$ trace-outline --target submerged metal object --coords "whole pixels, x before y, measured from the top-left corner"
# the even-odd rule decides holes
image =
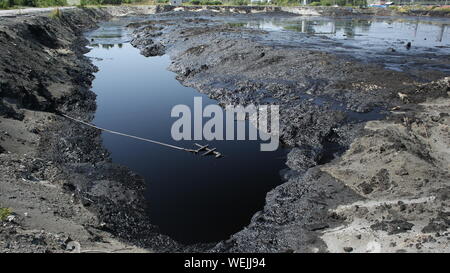
[[[144,141],[163,146],[179,150],[181,150],[197,154],[201,151],[207,151],[201,155],[205,156],[211,154],[211,153],[215,155],[215,158],[220,158],[224,156],[221,153],[217,152],[215,148],[210,149],[208,145],[201,145],[197,143],[194,144],[200,148],[196,149],[190,149],[169,144],[153,140],[135,136],[115,131],[103,128],[87,122],[69,116],[65,114],[59,113],[59,115],[71,120],[89,127],[94,128],[98,130],[108,132],[114,134],[123,136],[139,140]]]
[[[209,148],[209,145],[203,145],[203,146],[197,143],[194,144],[198,147],[199,147],[196,151],[195,149],[195,153],[199,153],[200,151],[204,151],[206,152],[201,155],[206,156],[212,154],[216,155],[215,156],[215,158],[219,158],[223,157],[223,154],[219,153],[221,152],[216,151],[216,148]]]

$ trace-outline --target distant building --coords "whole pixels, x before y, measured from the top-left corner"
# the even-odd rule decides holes
[[[367,0],[367,6],[372,7],[387,7],[395,3],[393,1],[385,0]]]

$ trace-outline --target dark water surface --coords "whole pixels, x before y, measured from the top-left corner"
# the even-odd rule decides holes
[[[104,146],[108,149],[114,162],[125,165],[145,177],[148,189],[146,193],[149,204],[149,213],[153,223],[159,226],[163,232],[183,243],[208,242],[221,240],[238,231],[248,224],[253,214],[263,208],[266,193],[282,182],[279,173],[284,167],[285,151],[260,152],[260,141],[195,141],[202,144],[209,144],[225,155],[225,158],[204,157],[119,136],[103,133]],[[193,148],[193,142],[187,141],[175,142],[171,137],[171,126],[176,119],[170,116],[172,107],[178,104],[184,104],[192,107],[194,96],[202,96],[204,106],[217,103],[191,88],[182,86],[175,78],[175,74],[166,70],[171,61],[168,56],[145,58],[125,40],[121,42],[118,36],[122,30],[113,23],[106,23],[98,30],[88,35],[94,39],[92,51],[87,55],[93,58],[99,70],[93,83],[93,90],[97,95],[97,108],[94,123],[100,126],[125,133],[186,147]]]

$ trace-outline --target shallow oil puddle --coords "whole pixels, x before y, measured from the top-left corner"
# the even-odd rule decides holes
[[[403,18],[353,18],[349,17],[339,18],[313,17],[302,17],[302,19],[278,20],[271,20],[252,22],[247,23],[246,26],[275,31],[279,31],[288,30],[310,34],[322,35],[342,40],[347,40],[348,43],[361,45],[378,46],[381,44],[412,41],[418,48],[427,47],[438,47],[450,45],[450,20],[435,18],[434,19],[405,17]]]
[[[221,240],[240,230],[249,223],[252,215],[264,206],[266,193],[282,182],[278,171],[284,168],[285,152],[281,149],[274,152],[260,152],[260,141],[201,141],[202,144],[209,144],[225,154],[225,158],[204,157],[119,136],[103,133],[102,137],[104,145],[109,151],[114,162],[127,166],[144,177],[147,185],[146,195],[149,206],[148,211],[153,223],[159,226],[162,232],[183,243],[211,242]],[[110,22],[102,25],[100,29],[88,34],[92,47],[91,51],[88,55],[99,69],[93,84],[93,90],[97,95],[97,109],[93,123],[106,128],[189,148],[193,148],[193,142],[187,141],[175,142],[171,137],[171,126],[176,119],[170,117],[171,108],[178,104],[193,105],[194,96],[201,96],[205,105],[217,103],[191,88],[182,86],[175,78],[175,74],[166,70],[170,63],[169,56],[146,58],[127,42],[127,34],[123,27],[124,22]]]
[[[303,48],[315,49],[350,56],[365,61],[381,63],[388,69],[402,71],[416,67],[450,72],[450,64],[448,56],[450,55],[450,20],[446,18],[382,17],[360,17],[356,18],[348,17],[331,18],[321,17],[296,16],[287,18],[279,17],[249,20],[244,18],[234,19],[229,26],[255,28],[269,31],[269,34],[261,38],[270,44],[297,45],[301,44]],[[411,47],[407,47],[407,43],[411,43]]]

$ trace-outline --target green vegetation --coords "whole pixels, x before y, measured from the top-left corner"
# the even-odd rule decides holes
[[[17,7],[44,7],[63,6],[67,6],[67,0],[0,0],[0,9],[7,9]],[[130,4],[144,2],[148,2],[148,0],[81,0],[79,6],[82,7],[89,5],[111,5]],[[156,2],[161,3],[167,3],[169,0],[156,0]]]
[[[246,0],[232,0],[231,3],[231,5],[240,6],[246,5],[250,4],[250,1]]]
[[[57,8],[53,10],[52,11],[49,16],[49,17],[53,19],[57,19],[61,18],[62,14],[61,10],[58,8]]]
[[[8,208],[0,208],[0,221],[1,221],[5,220],[8,216],[12,214],[12,210]]]
[[[439,11],[447,13],[450,13],[450,7],[437,7],[432,10],[434,11]]]
[[[256,5],[266,5],[289,6],[299,6],[302,1],[300,0],[272,0],[269,4],[269,2],[263,0],[263,1],[251,3],[250,0],[224,0],[220,1],[202,0],[191,0],[188,4],[195,5],[221,5],[221,4],[238,6],[251,5],[249,4]],[[334,5],[343,6],[359,6],[357,7],[367,6],[367,0],[312,0],[314,1],[309,5],[314,6],[330,6]]]
[[[0,9],[7,9],[17,7],[42,7],[63,6],[67,6],[67,0],[0,0]],[[168,4],[170,0],[80,0],[80,4],[79,7],[109,5],[134,4],[138,3],[153,4]],[[367,7],[367,0],[312,0],[309,6],[333,6],[333,5],[353,7]],[[408,5],[410,6],[390,6],[389,8],[393,9],[400,13],[407,13],[413,10],[418,10],[431,11],[445,13],[450,13],[450,7],[430,6]],[[251,4],[250,0],[189,0],[191,1],[184,4],[192,5],[226,5],[243,6]],[[302,0],[272,0],[270,3],[263,0],[263,1],[252,3],[254,5],[266,5],[289,6],[299,6]],[[56,14],[49,15],[53,18],[61,15],[59,9]]]
[[[195,5],[222,5],[222,2],[220,1],[203,0],[191,0],[190,3],[190,4]]]
[[[408,6],[390,6],[389,8],[394,10],[400,13],[407,13],[411,11],[429,11],[445,13],[450,13],[450,9],[449,7],[431,6],[424,6],[414,5],[410,5]]]
[[[81,6],[92,5],[98,6],[99,5],[120,5],[124,3],[128,4],[136,2],[138,2],[139,1],[123,0],[81,0],[80,3]]]
[[[63,6],[67,5],[67,1],[65,0],[0,0],[0,8],[5,9],[6,9],[19,6],[36,7],[42,7],[59,6]]]
[[[310,6],[331,6],[336,5],[340,6],[359,7],[363,7],[367,6],[367,1],[365,0],[312,0],[314,1],[310,3]]]
[[[273,5],[284,6],[298,6],[300,5],[300,1],[296,0],[273,0],[272,3]]]

